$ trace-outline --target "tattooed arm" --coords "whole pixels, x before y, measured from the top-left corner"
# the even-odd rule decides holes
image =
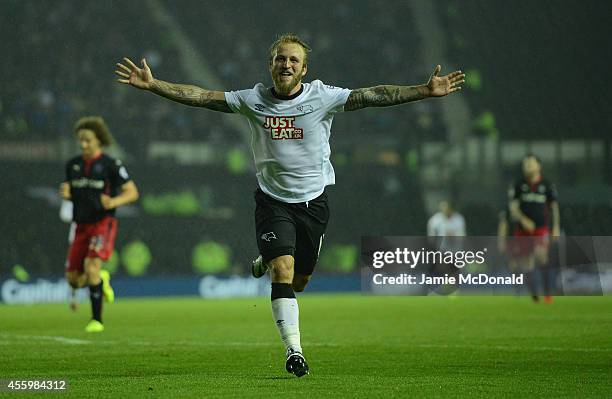
[[[150,91],[161,96],[180,103],[191,106],[202,107],[216,111],[230,113],[232,112],[227,103],[223,92],[207,90],[192,85],[176,84],[163,81],[153,78],[152,73],[144,58],[142,61],[142,68],[137,67],[130,59],[123,58],[127,66],[120,63],[116,64],[119,69],[114,72],[121,78],[118,82],[131,85],[138,88]]]
[[[414,101],[420,100],[426,97],[427,92],[424,86],[403,86],[381,85],[378,86],[353,90],[350,94],[344,107],[344,111],[352,111],[368,107],[383,107],[396,105]]]
[[[445,76],[439,77],[438,74],[442,67],[438,64],[426,85],[406,86],[384,85],[353,90],[350,94],[344,107],[344,111],[352,111],[368,107],[383,107],[401,104],[419,100],[429,97],[439,97],[447,95],[461,89],[461,85],[464,81],[465,75],[460,71],[453,72]]]
[[[176,84],[154,79],[149,90],[154,93],[169,99],[189,106],[202,107],[215,111],[230,113],[232,112],[227,103],[223,92],[206,90],[196,86],[190,85]]]

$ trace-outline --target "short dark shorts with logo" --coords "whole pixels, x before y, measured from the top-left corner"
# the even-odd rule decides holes
[[[254,194],[256,205],[255,213],[256,237],[259,250],[265,262],[284,255],[292,255],[295,260],[294,271],[299,274],[306,275],[312,275],[318,259],[325,232],[329,219],[329,211],[327,194],[325,192],[311,201],[299,203],[287,203],[279,201],[269,196],[258,188]]]

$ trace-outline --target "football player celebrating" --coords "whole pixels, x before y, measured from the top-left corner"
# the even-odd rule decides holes
[[[268,69],[273,83],[272,88],[258,82],[252,89],[224,92],[204,89],[196,86],[171,83],[154,78],[145,58],[139,67],[127,58],[117,65],[118,81],[156,94],[179,103],[227,113],[237,113],[247,118],[253,135],[252,142],[258,186],[254,196],[256,205],[255,216],[256,237],[260,255],[253,263],[252,272],[255,277],[261,277],[270,269],[272,283],[271,304],[274,321],[286,348],[286,370],[300,377],[310,372],[300,342],[299,311],[295,293],[303,291],[310,279],[316,264],[329,217],[328,202],[324,187],[335,183],[334,170],[330,162],[330,130],[334,116],[344,111],[353,111],[369,107],[382,107],[396,105],[432,97],[444,96],[460,90],[465,76],[460,70],[440,77],[441,66],[437,65],[426,84],[414,86],[383,85],[353,90],[331,86],[317,80],[307,83],[302,82],[308,71],[308,54],[311,48],[294,34],[283,34],[271,45],[268,58]]]

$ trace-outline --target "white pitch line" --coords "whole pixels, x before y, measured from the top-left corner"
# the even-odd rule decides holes
[[[78,345],[91,344],[92,341],[80,339],[66,337],[60,336],[54,336],[32,335],[10,334],[0,334],[0,337],[7,338],[16,338],[20,340],[56,341],[57,342],[74,345]]]
[[[8,334],[0,334],[0,337],[4,340],[0,341],[0,345],[8,345],[16,340],[53,341],[70,345],[101,344],[141,346],[150,346],[171,345],[205,347],[277,347],[278,343],[266,342],[218,342],[192,341],[176,341],[168,342],[100,340],[93,341],[59,336]],[[612,348],[586,348],[564,347],[522,347],[498,345],[491,346],[485,345],[438,344],[413,344],[409,342],[387,342],[391,346],[397,346],[430,349],[458,349],[515,351],[519,352],[524,351],[578,352],[591,353],[608,353],[612,352]],[[345,345],[334,343],[306,342],[303,346],[312,347],[340,347]],[[352,345],[358,346],[363,343],[353,343]]]
[[[442,345],[430,344],[417,344],[415,345],[398,343],[394,343],[393,345],[408,346],[423,348],[442,349],[481,349],[494,350],[515,351],[519,352],[522,351],[559,351],[565,352],[569,351],[576,352],[601,352],[603,353],[612,352],[612,348],[576,348],[568,347],[564,348],[560,347],[519,347],[496,345],[497,346],[477,345],[448,345],[440,344]]]
[[[0,334],[0,338],[4,339],[0,344],[6,344],[13,343],[17,340],[44,341],[55,341],[61,343],[74,345],[93,344],[100,344],[142,346],[176,345],[183,346],[218,347],[226,347],[230,346],[239,347],[275,347],[279,345],[278,343],[266,342],[221,342],[187,341],[157,342],[136,340],[132,341],[110,340],[98,340],[94,341],[58,336],[33,335],[15,334],[5,334]],[[334,347],[341,345],[330,343],[308,343],[307,346],[322,347]]]
[[[183,341],[161,342],[135,341],[97,341],[99,342],[119,344],[123,345],[146,346],[172,345],[185,346],[216,347],[226,347],[230,346],[239,347],[275,347],[280,345],[280,343],[266,342],[215,342],[193,341]],[[318,343],[306,343],[307,346],[322,347],[336,347],[341,345],[336,344]]]

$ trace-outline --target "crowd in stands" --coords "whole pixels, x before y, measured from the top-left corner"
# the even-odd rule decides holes
[[[101,114],[106,118],[119,142],[130,151],[138,153],[151,140],[197,140],[223,143],[227,137],[241,137],[223,116],[162,101],[115,84],[113,69],[124,55],[136,60],[146,57],[156,77],[174,82],[193,83],[177,55],[176,43],[170,40],[170,33],[156,22],[147,3],[109,1],[84,3],[72,0],[57,2],[28,2],[9,0],[0,3],[2,28],[7,62],[2,63],[3,89],[0,93],[0,123],[4,138],[18,140],[51,140],[70,133],[74,119],[84,114]],[[295,5],[296,19],[280,17],[285,15],[276,2],[263,2],[256,7],[248,3],[222,2],[214,5],[200,1],[186,0],[181,2],[163,1],[158,2],[195,46],[225,87],[215,89],[227,90],[249,88],[257,82],[270,83],[267,67],[268,47],[279,32],[292,31],[303,37],[313,48],[310,58],[310,73],[306,81],[320,79],[329,84],[353,88],[382,84],[415,84],[426,80],[430,71],[420,63],[420,40],[412,27],[409,7],[404,2],[388,8],[383,1],[364,2],[355,8],[349,1],[320,2],[320,7]],[[437,105],[431,102],[383,112],[367,111],[337,119],[335,132],[340,146],[355,145],[355,135],[377,141],[382,137],[381,146],[411,146],[422,136],[443,138],[444,129],[437,116]]]

